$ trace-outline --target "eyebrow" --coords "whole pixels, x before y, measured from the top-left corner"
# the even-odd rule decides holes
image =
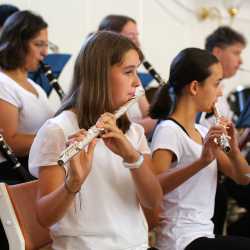
[[[137,68],[139,67],[141,63],[137,64],[139,65],[130,65],[124,66],[124,69],[128,69]]]

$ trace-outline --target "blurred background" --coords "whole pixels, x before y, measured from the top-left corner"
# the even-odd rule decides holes
[[[167,79],[170,63],[174,56],[182,49],[186,47],[195,47],[204,48],[204,41],[207,35],[209,34],[220,25],[228,25],[240,32],[250,41],[250,32],[249,28],[250,24],[250,0],[191,0],[187,1],[183,0],[106,0],[76,0],[72,1],[60,0],[14,0],[10,1],[0,1],[0,4],[13,4],[22,9],[28,9],[42,15],[49,25],[49,40],[58,47],[60,53],[68,53],[73,55],[64,68],[59,78],[59,82],[65,91],[67,91],[71,79],[71,75],[74,59],[86,37],[89,33],[95,31],[99,23],[103,17],[109,14],[124,14],[132,17],[137,21],[139,29],[142,49],[147,58],[154,66],[163,78]],[[242,54],[243,62],[242,68],[247,71],[240,71],[232,78],[225,80],[226,84],[224,90],[226,94],[236,89],[236,85],[250,86],[250,46],[248,45]],[[54,90],[49,98],[54,105],[59,105],[60,102]]]

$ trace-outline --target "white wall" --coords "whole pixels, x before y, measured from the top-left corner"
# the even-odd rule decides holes
[[[220,9],[223,16],[228,16],[223,5],[223,0],[213,0],[151,0],[75,0],[71,1],[63,0],[13,0],[11,1],[0,1],[0,3],[11,3],[16,5],[22,9],[29,9],[42,15],[49,24],[49,39],[54,43],[58,45],[62,53],[70,53],[74,55],[71,60],[66,66],[59,80],[65,90],[67,90],[70,82],[73,62],[76,55],[84,39],[88,33],[95,30],[103,17],[108,14],[126,14],[136,19],[139,25],[141,42],[143,50],[148,59],[165,79],[167,78],[170,63],[173,57],[182,49],[188,46],[204,47],[204,40],[206,36],[219,26],[219,22],[217,19],[200,22],[193,12],[202,5],[210,6],[215,5]],[[250,0],[245,0],[236,19],[233,23],[232,27],[241,32],[250,40],[250,34],[249,30],[250,20],[249,14],[250,8]],[[238,72],[237,76],[226,81],[225,92],[227,93],[238,84],[250,85],[250,73]],[[250,69],[250,46],[243,51],[244,67]],[[57,96],[53,94],[50,100],[57,106],[59,102]],[[230,19],[226,18],[220,22],[228,25]],[[231,2],[240,2],[235,0]]]

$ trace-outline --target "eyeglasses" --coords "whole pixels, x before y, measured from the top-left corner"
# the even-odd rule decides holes
[[[40,49],[46,48],[47,50],[48,46],[48,42],[46,42],[39,40],[33,40],[32,43],[33,45]]]

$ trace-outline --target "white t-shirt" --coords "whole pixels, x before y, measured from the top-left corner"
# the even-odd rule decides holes
[[[81,191],[77,194],[74,202],[65,215],[60,221],[51,227],[51,231],[53,239],[53,249],[58,250],[77,250],[81,249],[88,250],[143,250],[147,249],[148,236],[147,229],[147,225],[137,197],[135,187],[129,170],[124,167],[122,161],[121,157],[111,152],[105,145],[101,139],[97,139],[93,162],[91,171],[81,188]],[[70,111],[64,111],[58,116],[47,121],[37,134],[33,144],[31,148],[29,162],[29,170],[34,176],[38,177],[39,166],[56,165],[59,155],[65,147],[65,143],[68,137],[79,129],[76,115]],[[141,152],[148,154],[150,153],[144,133],[143,129],[140,125],[132,123],[126,135],[136,149]],[[66,164],[66,169],[70,166]]]
[[[0,72],[0,99],[9,103],[14,106],[18,108],[19,112],[19,121],[17,131],[19,132],[32,134],[36,133],[46,120],[52,117],[54,113],[50,105],[47,97],[45,93],[42,88],[29,79],[30,84],[37,90],[38,96],[37,96],[23,88],[16,82],[8,76],[2,72]],[[0,154],[0,162],[5,161],[4,157]]]
[[[214,237],[213,232],[213,224],[211,220],[214,210],[214,203],[217,181],[217,164],[215,160],[206,167],[198,172],[178,187],[164,196],[162,207],[162,211],[160,215],[160,222],[157,231],[157,243],[156,247],[162,250],[184,250],[186,246],[194,240],[200,237]],[[171,166],[171,168],[181,168],[191,164],[200,157],[202,150],[202,146],[194,141],[185,133],[181,127],[171,120],[167,120],[160,123],[156,129],[151,143],[152,153],[158,149],[165,149],[169,150],[175,154],[177,159]],[[197,124],[196,128],[204,139],[207,132],[206,128]]]

